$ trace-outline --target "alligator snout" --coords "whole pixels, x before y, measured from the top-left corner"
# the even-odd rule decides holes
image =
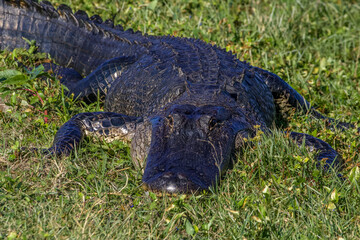
[[[233,120],[235,114],[232,115],[229,110],[221,106],[206,105],[196,106],[188,104],[182,105],[175,105],[167,112],[161,116],[157,116],[151,119],[152,132],[151,141],[146,160],[146,166],[144,170],[143,181],[145,189],[155,192],[171,194],[176,193],[189,194],[197,192],[207,191],[217,183],[221,174],[228,168],[236,134],[239,130],[239,124],[234,124],[235,120]]]
[[[150,190],[154,192],[169,193],[167,194],[182,193],[186,194],[189,193],[194,193],[198,191],[205,190],[206,188],[195,183],[191,180],[185,174],[181,173],[169,172],[165,172],[165,173],[153,180],[148,182],[144,182],[144,187],[146,190]]]

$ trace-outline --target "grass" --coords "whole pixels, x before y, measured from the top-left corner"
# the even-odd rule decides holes
[[[60,125],[79,112],[102,110],[101,102],[88,105],[73,101],[65,96],[58,81],[39,69],[26,72],[15,60],[31,66],[37,62],[46,61],[46,56],[31,49],[0,53],[0,71],[17,70],[18,84],[4,84],[0,85],[8,111],[0,114],[0,239],[174,239],[355,239],[360,239],[360,192],[359,182],[360,146],[359,135],[352,129],[342,132],[333,132],[325,128],[325,122],[294,114],[286,130],[308,133],[327,141],[342,155],[346,164],[342,174],[347,177],[347,181],[341,181],[332,173],[323,173],[317,169],[313,154],[306,149],[297,147],[279,132],[272,137],[261,136],[251,145],[238,154],[238,163],[228,172],[214,192],[195,196],[159,197],[141,190],[141,173],[135,170],[130,158],[128,147],[120,142],[107,143],[99,141],[87,141],[69,158],[48,159],[34,153],[18,154],[21,147],[48,147]],[[359,124],[360,106],[359,68],[360,48],[360,4],[355,1],[204,1],[200,0],[148,1],[120,1],[110,0],[100,1],[69,0],[51,2],[55,4],[67,3],[77,10],[82,9],[92,14],[114,19],[116,23],[155,35],[172,35],[199,38],[232,51],[242,60],[247,60],[253,65],[265,68],[281,76],[322,112],[337,119]]]

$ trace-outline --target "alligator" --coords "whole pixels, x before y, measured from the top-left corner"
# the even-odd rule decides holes
[[[44,151],[47,155],[69,155],[85,136],[95,136],[109,141],[118,139],[129,143],[134,164],[144,172],[142,180],[144,188],[150,191],[170,194],[183,193],[193,193],[215,187],[226,170],[232,167],[235,161],[234,153],[242,149],[260,130],[271,136],[279,113],[276,109],[286,105],[319,119],[323,119],[333,127],[345,128],[354,127],[352,124],[336,121],[323,115],[312,107],[308,101],[277,75],[239,60],[235,55],[219,47],[197,39],[168,36],[151,36],[115,25],[111,20],[104,21],[97,15],[90,17],[83,11],[74,12],[66,5],[61,5],[57,8],[47,1],[40,2],[29,0],[0,0],[0,49],[11,49],[28,46],[23,38],[35,40],[39,50],[49,54],[57,62],[47,64],[46,68],[53,70],[74,97],[92,101],[98,94],[104,101],[104,107],[107,112],[94,112],[80,113],[73,117],[58,130],[52,146]],[[341,156],[327,143],[313,136],[295,132],[283,132],[292,140],[317,152],[316,158],[325,169],[340,169],[342,165]]]

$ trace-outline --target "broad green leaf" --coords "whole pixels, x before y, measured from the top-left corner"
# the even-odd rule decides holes
[[[0,71],[0,82],[3,82],[8,79],[15,76],[22,75],[24,75],[19,71],[11,69],[8,70]]]
[[[353,168],[352,169],[350,172],[349,178],[350,182],[354,183],[355,182],[360,178],[360,171],[358,166],[357,166]]]
[[[191,223],[187,220],[186,221],[186,232],[190,235],[192,236],[195,232],[195,231]]]
[[[158,1],[156,0],[153,1],[148,4],[148,8],[152,10],[154,10],[156,6]]]
[[[333,203],[337,203],[339,199],[339,194],[337,190],[336,191],[336,187],[332,192],[330,196],[331,200]]]
[[[21,85],[26,83],[30,80],[29,79],[26,75],[22,74],[20,75],[16,75],[8,78],[2,81],[3,84],[14,85]]]
[[[40,66],[36,67],[29,72],[31,76],[31,78],[30,76],[31,80],[41,76],[43,73],[44,75],[44,69],[43,65],[38,65]]]

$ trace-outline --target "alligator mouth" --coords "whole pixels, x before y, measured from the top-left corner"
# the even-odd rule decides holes
[[[143,186],[144,190],[154,192],[163,195],[191,194],[195,194],[200,193],[204,191],[209,191],[208,187],[199,180],[197,179],[191,179],[182,173],[178,173],[169,171],[164,173],[161,175],[148,180],[143,182]]]

